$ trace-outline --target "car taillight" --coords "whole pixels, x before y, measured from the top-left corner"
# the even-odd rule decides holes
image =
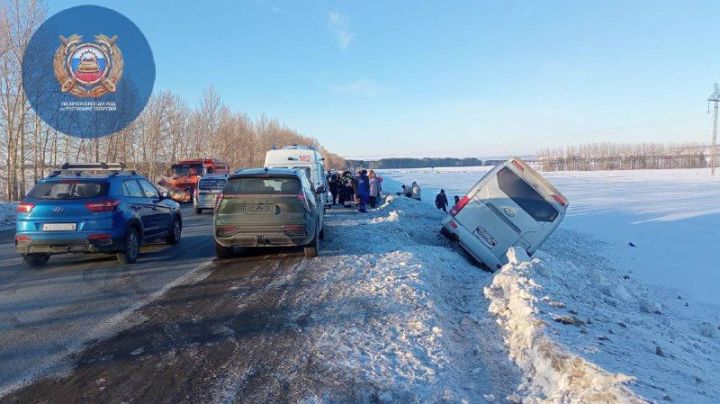
[[[467,196],[463,196],[453,208],[451,209],[450,213],[452,216],[456,216],[469,202],[470,200]]]
[[[297,199],[301,201],[305,201],[306,199],[304,193],[300,193],[298,194],[297,195]]]
[[[512,160],[512,164],[520,170],[522,171],[520,172],[524,172],[525,170],[524,166],[518,161],[516,160]]]
[[[219,209],[218,208],[224,197],[223,193],[219,193],[216,195],[215,202],[215,209]]]
[[[19,213],[30,213],[35,206],[35,204],[24,202],[22,202],[17,205],[16,211]]]
[[[195,188],[194,190],[194,194],[197,199],[199,195],[199,188]]]
[[[568,202],[566,198],[560,195],[552,195],[553,199],[558,202],[558,203],[564,207],[566,207],[568,206]]]
[[[29,236],[23,235],[16,235],[15,239],[17,243],[18,242],[27,242],[31,241],[31,238]]]
[[[216,227],[216,236],[221,237],[225,237],[230,236],[238,232],[239,230],[240,229],[236,226],[232,225],[221,225]]]
[[[304,225],[294,224],[290,224],[288,225],[284,225],[283,228],[283,232],[287,235],[305,235],[305,229]]]
[[[116,210],[120,202],[119,200],[109,199],[111,200],[107,200],[96,202],[89,202],[85,204],[85,207],[92,212],[107,212]]]
[[[107,240],[111,239],[111,235],[110,234],[102,233],[96,233],[88,235],[87,239],[92,241],[93,240]]]

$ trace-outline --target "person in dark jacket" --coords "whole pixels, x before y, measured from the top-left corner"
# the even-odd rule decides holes
[[[447,212],[448,200],[446,195],[444,189],[441,189],[439,193],[438,193],[436,197],[435,202],[436,207],[444,212]]]
[[[337,174],[332,173],[329,178],[328,181],[329,190],[332,196],[332,204],[333,206],[337,204],[338,203],[339,185],[339,180]]]
[[[366,170],[362,170],[357,178],[357,186],[356,191],[359,201],[358,208],[359,212],[367,212],[366,206],[368,202],[370,191],[369,178]]]

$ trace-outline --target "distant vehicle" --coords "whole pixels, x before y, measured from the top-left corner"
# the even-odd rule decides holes
[[[331,200],[327,197],[328,191],[327,175],[324,166],[324,159],[318,151],[311,147],[299,145],[291,145],[280,149],[275,149],[269,150],[266,154],[265,163],[265,167],[275,168],[276,167],[284,167],[296,169],[303,169],[316,190],[321,197],[324,205],[330,205]]]
[[[483,177],[451,210],[442,221],[444,234],[455,240],[476,259],[492,269],[499,268],[507,262],[506,253],[511,246],[521,246],[530,256],[538,249],[558,226],[565,216],[568,202],[564,196],[534,169],[518,158],[513,158],[497,166]]]
[[[170,178],[165,185],[176,188],[185,192],[173,197],[180,202],[186,202],[191,200],[199,178],[209,174],[230,174],[230,168],[228,164],[222,161],[214,159],[197,159],[195,160],[184,160],[174,164],[171,167],[172,172]]]
[[[194,191],[193,202],[194,209],[196,214],[202,214],[203,209],[214,209],[217,195],[220,194],[227,181],[228,177],[226,174],[210,174],[199,178],[197,186]]]
[[[86,164],[64,164],[60,169],[37,183],[17,207],[16,235],[15,239],[16,249],[30,266],[44,265],[52,254],[75,253],[115,253],[122,264],[134,263],[138,258],[140,245],[163,238],[168,244],[176,244],[180,241],[182,229],[182,218],[179,204],[158,191],[147,179],[131,170],[126,170],[123,164],[90,163]]]
[[[217,200],[213,223],[216,255],[220,258],[231,257],[234,247],[304,246],[305,256],[316,257],[320,247],[320,240],[324,238],[324,208],[320,197],[308,179],[304,170],[283,168],[243,169],[229,178]]]

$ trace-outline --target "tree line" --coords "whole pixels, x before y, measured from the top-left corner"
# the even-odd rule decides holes
[[[653,143],[630,144],[610,143],[591,143],[580,145],[568,146],[560,148],[542,150],[538,156],[542,171],[584,171],[607,170],[660,169],[698,168],[704,168],[708,166],[708,157],[706,153],[706,146],[692,143],[675,144]]]
[[[140,116],[128,127],[114,134],[98,139],[85,139],[64,135],[45,124],[31,109],[23,91],[21,66],[24,52],[33,33],[44,20],[47,12],[45,4],[38,0],[0,0],[0,198],[11,200],[21,199],[37,179],[45,176],[55,167],[65,162],[122,162],[137,169],[154,181],[167,172],[173,162],[184,159],[205,158],[217,158],[227,162],[233,168],[260,166],[264,163],[265,152],[275,146],[281,147],[290,144],[315,146],[325,158],[325,164],[332,168],[340,168],[346,165],[343,158],[324,149],[316,139],[289,128],[276,119],[264,116],[254,119],[225,105],[217,91],[212,86],[205,89],[197,106],[191,106],[179,95],[168,90],[155,92]]]
[[[346,160],[346,165],[350,168],[392,169],[403,168],[420,168],[443,167],[456,167],[479,166],[483,165],[483,161],[476,158],[453,158],[449,157],[437,158],[427,158],[385,158],[377,160]]]

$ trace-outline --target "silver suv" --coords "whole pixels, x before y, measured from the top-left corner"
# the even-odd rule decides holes
[[[263,247],[302,246],[307,257],[316,257],[319,251],[320,240],[324,238],[324,207],[320,195],[326,192],[325,188],[314,189],[307,177],[304,170],[283,168],[259,168],[240,170],[230,177],[217,198],[213,223],[213,230],[216,254],[220,259],[232,256],[235,247]]]

